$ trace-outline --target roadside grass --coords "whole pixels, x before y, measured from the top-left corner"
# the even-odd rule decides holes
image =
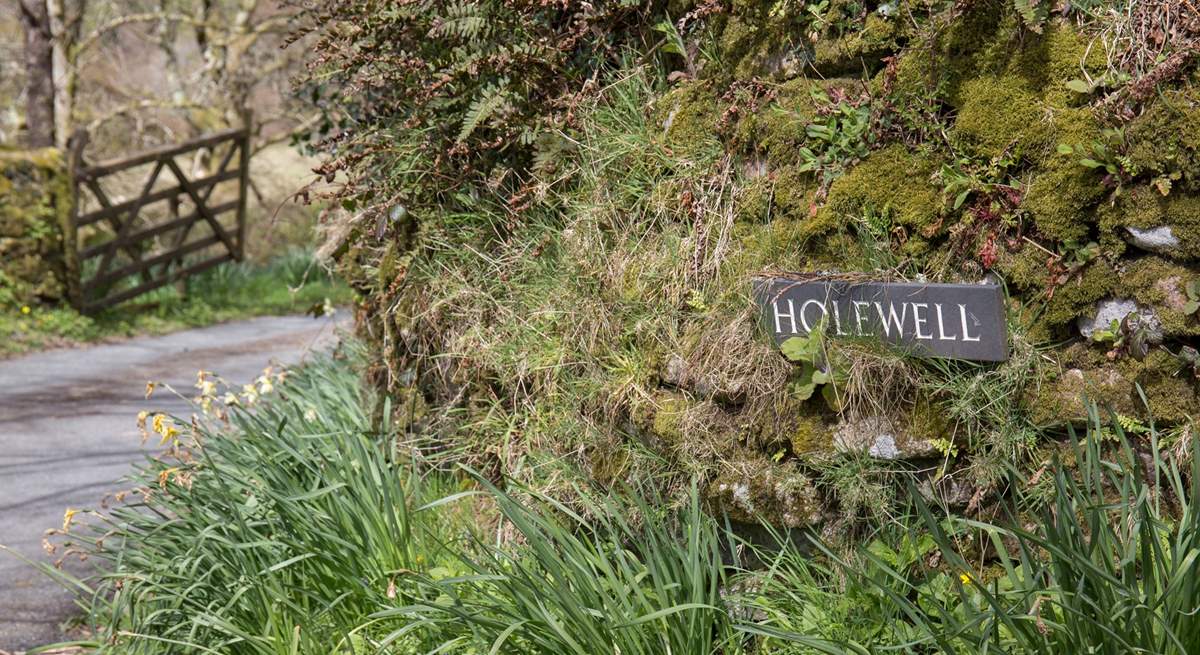
[[[44,348],[62,347],[145,334],[156,334],[254,316],[303,312],[318,304],[340,305],[350,302],[352,294],[347,286],[324,270],[307,251],[296,249],[263,263],[227,263],[189,279],[181,286],[166,286],[94,316],[85,316],[68,307],[8,306],[0,308],[0,359]]]
[[[134,492],[110,511],[92,513],[61,536],[67,551],[83,552],[104,571],[93,580],[73,582],[85,607],[98,651],[122,654],[184,652],[281,654],[355,652],[362,638],[353,632],[359,620],[397,598],[409,598],[402,573],[436,568],[446,545],[436,540],[449,532],[436,522],[453,517],[453,512],[421,512],[418,506],[453,491],[439,484],[441,479],[413,476],[371,424],[368,398],[353,368],[328,358],[289,374],[277,387],[269,377],[260,403],[250,408],[244,395],[237,405],[209,404],[209,417],[194,425],[156,417],[150,421],[152,436],[173,442],[168,457],[148,462],[131,477]]]
[[[233,405],[221,402],[221,390],[201,379],[200,421],[144,416],[148,432],[170,445],[170,456],[150,461],[131,478],[135,490],[110,509],[86,513],[53,539],[66,556],[84,555],[101,569],[91,580],[75,580],[46,569],[77,592],[98,653],[397,654],[707,655],[885,653],[1158,653],[1183,655],[1200,639],[1200,586],[1196,582],[1200,529],[1192,503],[1200,490],[1200,457],[1161,453],[1151,424],[1150,453],[1136,453],[1117,424],[1095,412],[1085,434],[1075,436],[1044,474],[1053,480],[1051,498],[1035,509],[1015,495],[1007,520],[994,524],[954,517],[932,506],[909,484],[909,508],[849,549],[836,549],[815,536],[769,530],[773,539],[750,541],[707,510],[694,483],[684,501],[664,499],[653,481],[617,483],[609,490],[576,487],[560,496],[417,459],[403,441],[389,402],[364,389],[359,372],[363,358],[354,346],[290,372],[265,375]]]

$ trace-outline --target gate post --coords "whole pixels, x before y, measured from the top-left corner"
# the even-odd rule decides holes
[[[239,142],[239,185],[236,217],[237,221],[236,240],[237,250],[234,254],[236,261],[245,261],[246,215],[246,209],[249,186],[249,171],[253,130],[253,111],[247,108],[242,112],[243,132]]]
[[[61,226],[68,297],[69,303],[79,311],[83,311],[82,272],[78,249],[78,233],[77,218],[79,214],[80,195],[79,191],[80,174],[84,167],[83,152],[90,138],[86,130],[79,127],[67,141],[67,173],[69,181],[69,208],[65,215],[65,224]]]

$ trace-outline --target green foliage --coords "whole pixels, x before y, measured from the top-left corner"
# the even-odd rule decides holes
[[[722,594],[726,584],[720,532],[715,521],[704,514],[694,487],[680,512],[668,515],[663,512],[663,497],[626,492],[596,497],[581,489],[571,506],[527,489],[502,490],[483,482],[503,518],[520,535],[517,547],[480,544],[476,552],[463,553],[471,574],[440,581],[416,575],[416,584],[438,602],[419,603],[377,613],[375,619],[407,622],[385,640],[428,629],[446,644],[464,644],[494,652],[597,654],[614,652],[647,655],[666,653],[705,655],[716,652],[739,653],[732,620]]]
[[[564,121],[563,111],[600,68],[613,63],[642,17],[655,11],[626,1],[602,3],[594,8],[485,1],[382,3],[377,0],[315,2],[308,12],[309,30],[317,32],[315,65],[299,91],[324,113],[308,140],[317,149],[336,145],[337,153],[322,169],[329,179],[343,171],[351,181],[337,195],[375,219],[397,203],[422,214],[478,204],[483,196],[520,194],[537,144]],[[344,48],[348,34],[353,34],[354,48]]]
[[[1057,148],[1059,155],[1076,155],[1080,157],[1078,161],[1081,166],[1105,173],[1104,184],[1119,193],[1122,185],[1136,177],[1140,171],[1138,167],[1129,156],[1122,153],[1125,148],[1124,130],[1118,128],[1105,128],[1103,132],[1103,140],[1098,140],[1087,143],[1073,144],[1060,144]]]
[[[398,594],[407,598],[408,590],[394,585],[403,570],[432,570],[442,549],[430,524],[441,519],[419,507],[443,493],[435,481],[423,482],[394,459],[392,449],[371,427],[370,400],[362,395],[355,368],[327,357],[289,375],[274,397],[251,411],[234,404],[223,419],[202,420],[194,431],[171,433],[181,440],[168,457],[148,461],[131,478],[141,491],[109,511],[93,513],[63,536],[102,570],[89,581],[67,580],[87,606],[98,652],[141,653],[194,652],[285,654],[354,652],[352,630],[363,617]],[[154,426],[166,438],[170,428]]]
[[[1200,280],[1191,280],[1186,284],[1185,291],[1188,299],[1181,311],[1185,314],[1194,315],[1200,312]]]
[[[817,105],[830,107],[824,120],[808,124],[804,131],[808,139],[807,144],[799,149],[801,163],[798,170],[817,174],[823,184],[827,185],[842,174],[847,167],[851,166],[870,152],[874,139],[872,128],[872,110],[869,104],[855,105],[845,100],[832,105],[830,98],[822,91],[814,90],[814,101]]]
[[[136,302],[127,303],[93,316],[85,316],[68,307],[45,305],[0,305],[0,357],[39,349],[149,333],[154,334],[252,316],[306,312],[315,307],[334,306],[350,301],[350,289],[333,277],[305,250],[293,250],[265,263],[234,263],[224,264],[187,279],[183,287],[165,287],[141,296]]]
[[[790,385],[793,393],[798,400],[807,400],[813,396],[817,389],[821,389],[822,396],[830,407],[836,409],[839,405],[836,385],[845,383],[845,376],[835,372],[827,356],[825,345],[827,325],[826,319],[822,318],[820,322],[806,335],[790,337],[780,345],[781,352],[788,360],[802,365],[801,370]]]

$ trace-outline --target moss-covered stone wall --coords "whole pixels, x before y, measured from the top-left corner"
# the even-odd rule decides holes
[[[70,300],[71,286],[74,282],[70,270],[69,241],[68,230],[72,199],[69,172],[60,151],[52,149],[30,151],[0,150],[0,306],[22,306],[40,303],[58,303]]]
[[[849,525],[866,514],[883,516],[904,487],[895,474],[916,472],[928,493],[975,513],[1006,491],[1005,471],[1038,471],[1089,410],[1084,398],[1099,402],[1136,441],[1154,420],[1172,446],[1190,440],[1200,408],[1200,137],[1200,76],[1187,66],[1169,72],[1138,69],[1126,43],[1107,42],[1116,14],[1055,12],[1034,24],[1010,1],[898,2],[669,2],[680,41],[667,57],[616,73],[598,96],[572,105],[571,118],[540,142],[520,214],[501,201],[484,211],[450,206],[350,222],[338,244],[342,269],[361,292],[360,326],[379,352],[378,379],[399,397],[403,424],[434,452],[455,452],[481,468],[544,485],[562,482],[553,464],[565,463],[602,483],[656,474],[668,483],[697,477],[715,505],[740,520],[764,519],[788,527]],[[889,278],[954,282],[995,278],[1006,288],[1011,360],[994,365],[912,359],[868,344],[826,342],[821,362],[788,362],[759,326],[749,293],[751,277],[769,270],[860,273]],[[830,382],[813,384],[813,363],[827,371]]]

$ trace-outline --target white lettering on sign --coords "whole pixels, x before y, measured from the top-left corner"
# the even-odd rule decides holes
[[[928,318],[925,314],[929,309],[930,303],[871,303],[860,301],[852,301],[855,318],[851,326],[852,331],[848,332],[843,324],[839,304],[832,302],[824,302],[813,299],[804,300],[798,314],[791,299],[773,302],[776,332],[791,334],[806,334],[815,328],[821,320],[833,315],[832,325],[839,336],[876,336],[868,327],[873,324],[879,326],[884,336],[914,334],[916,339],[927,340],[935,339],[934,335],[928,333]],[[947,334],[942,303],[933,303],[938,332],[936,339],[942,341],[958,341],[979,342],[981,337],[972,335],[970,326],[979,324],[978,320],[969,320],[966,305],[958,304],[961,332]],[[871,316],[863,314],[863,307],[873,307],[879,322],[869,323]],[[786,319],[787,330],[780,321]],[[814,313],[819,314],[819,318],[812,320]]]
[[[891,282],[858,282],[834,278],[822,279],[761,278],[757,280],[755,292],[778,342],[794,335],[806,334],[825,324],[829,334],[841,337],[870,337],[910,347],[914,354],[1000,362],[1007,359],[1007,330],[1002,293],[997,285],[895,283]]]

